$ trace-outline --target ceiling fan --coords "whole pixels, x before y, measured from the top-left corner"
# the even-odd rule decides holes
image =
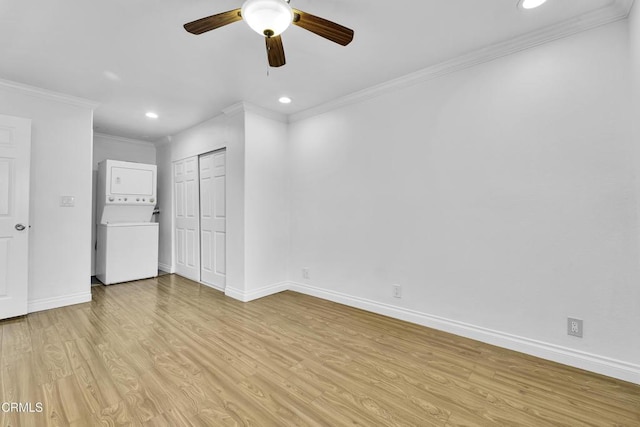
[[[280,34],[292,24],[303,28],[329,40],[344,46],[348,45],[353,39],[354,31],[336,23],[291,7],[288,0],[246,0],[240,8],[199,19],[184,25],[185,30],[190,33],[198,35],[238,21],[243,20],[256,32],[265,37],[268,62],[271,67],[279,67],[285,65],[285,54]]]

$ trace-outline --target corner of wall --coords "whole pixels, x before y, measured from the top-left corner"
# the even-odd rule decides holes
[[[431,328],[519,352],[575,367],[637,384],[640,384],[640,364],[629,363],[569,348],[485,328],[437,316],[424,312],[412,310],[359,297],[295,282],[290,282],[285,286],[289,290],[316,297],[386,316]],[[281,289],[286,291],[284,284]]]
[[[28,312],[30,313],[52,309],[83,303],[90,302],[93,298],[90,290],[87,292],[81,292],[62,296],[46,298],[35,299],[28,301]]]
[[[282,282],[280,283],[273,284],[246,291],[229,286],[225,287],[225,295],[242,302],[249,302],[285,291],[289,289],[289,282]]]

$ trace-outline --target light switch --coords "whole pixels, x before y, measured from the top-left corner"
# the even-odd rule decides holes
[[[63,207],[74,207],[75,205],[75,197],[71,196],[61,196],[60,199],[60,206]]]

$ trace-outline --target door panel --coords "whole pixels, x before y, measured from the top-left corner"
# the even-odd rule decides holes
[[[226,277],[226,233],[222,232],[215,232],[215,272],[218,275]]]
[[[174,177],[175,199],[174,213],[175,217],[175,229],[176,273],[193,280],[200,281],[200,256],[199,223],[198,172],[198,156],[174,162]]]
[[[12,159],[0,158],[0,216],[8,216],[11,201],[10,198],[10,191],[12,186],[14,161]]]
[[[27,310],[29,211],[29,172],[31,137],[31,120],[0,115],[0,319],[8,318],[26,314]]]
[[[225,200],[226,153],[223,149],[212,153],[200,156],[200,202],[201,210],[200,215],[202,250],[201,255],[202,262],[201,275],[202,282],[219,289],[224,289],[226,285],[226,213]]]
[[[176,231],[176,260],[178,264],[185,265],[185,230],[177,228]]]
[[[201,261],[202,265],[201,267],[203,271],[209,271],[213,270],[214,266],[213,261],[213,255],[211,252],[211,248],[213,247],[212,240],[212,232],[204,230],[201,233]]]
[[[8,268],[2,268],[0,271],[0,298],[9,294]],[[7,238],[0,238],[0,260],[8,260],[9,256],[11,239]],[[5,267],[4,263],[2,267]]]

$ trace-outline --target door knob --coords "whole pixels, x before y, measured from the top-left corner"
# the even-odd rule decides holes
[[[16,230],[21,231],[25,230],[26,227],[22,224],[16,224],[15,227]]]

